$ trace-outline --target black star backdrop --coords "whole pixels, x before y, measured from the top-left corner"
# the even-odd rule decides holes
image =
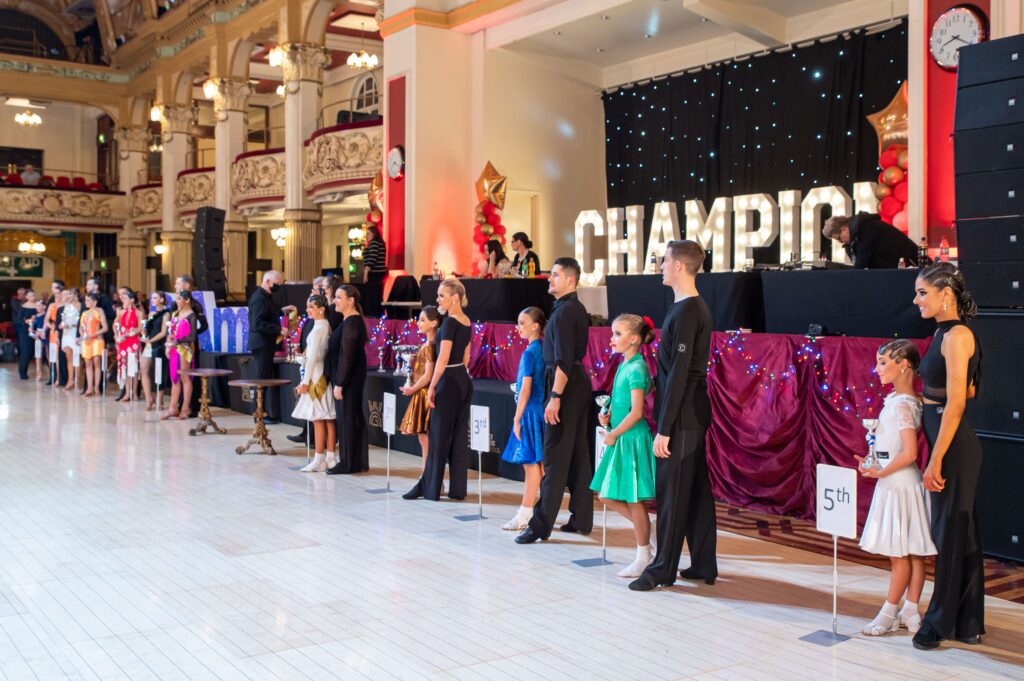
[[[863,30],[789,50],[726,63],[603,94],[606,128],[607,193],[609,206],[645,205],[645,243],[655,202],[676,201],[682,222],[684,200],[701,199],[709,210],[715,197],[764,192],[775,197],[780,189],[808,190],[816,186],[837,185],[851,192],[853,182],[877,179],[878,140],[865,116],[886,106],[907,76],[907,28],[906,23],[869,35]]]

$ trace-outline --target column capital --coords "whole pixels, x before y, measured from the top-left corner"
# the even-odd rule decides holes
[[[168,106],[164,105],[161,109],[161,129],[164,134],[168,133],[172,134],[177,133],[188,134],[195,118],[195,108],[188,106],[180,106],[180,105]]]
[[[284,82],[286,93],[290,90],[294,91],[297,84],[304,81],[322,84],[324,67],[330,62],[330,54],[328,49],[324,46],[308,43],[289,43],[281,46],[284,52],[282,64]]]
[[[226,220],[224,223],[224,233],[247,233],[249,230],[248,222],[244,220]]]
[[[320,208],[312,209],[287,209],[284,211],[283,218],[286,227],[291,223],[320,223],[322,219],[322,212]]]
[[[226,120],[228,112],[246,112],[248,99],[254,90],[247,80],[228,78],[217,78],[207,82],[213,82],[216,88],[213,98],[213,109],[217,120],[221,121]]]
[[[148,129],[141,127],[118,127],[115,131],[114,138],[118,145],[118,151],[122,160],[126,160],[129,153],[148,153],[148,146],[150,135]]]

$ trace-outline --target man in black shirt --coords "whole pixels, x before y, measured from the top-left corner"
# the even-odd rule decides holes
[[[907,266],[917,265],[917,247],[911,239],[897,228],[881,220],[879,215],[860,212],[852,218],[842,216],[833,216],[827,220],[822,231],[826,237],[841,242],[855,268],[864,269],[889,269],[898,268],[901,257]]]
[[[711,490],[706,458],[705,433],[711,422],[711,407],[707,393],[706,376],[713,322],[709,308],[696,289],[696,276],[703,264],[704,249],[693,240],[677,240],[668,242],[662,266],[663,282],[673,289],[675,302],[669,308],[662,328],[657,357],[657,388],[655,410],[658,422],[654,446],[656,462],[657,553],[653,562],[640,577],[629,585],[630,590],[645,591],[674,583],[684,539],[689,547],[692,564],[679,574],[686,579],[701,579],[712,585],[717,577],[715,508]]]
[[[576,294],[581,268],[574,258],[559,258],[554,263],[549,278],[549,291],[556,299],[544,334],[543,354],[546,367],[545,386],[547,401],[544,414],[546,426],[543,438],[544,472],[540,489],[540,498],[536,504],[528,527],[514,540],[522,544],[548,539],[559,511],[565,487],[570,486],[570,520],[559,529],[568,532],[590,533],[593,525],[593,495],[589,488],[592,475],[587,433],[588,417],[592,396],[591,384],[582,364],[587,348],[589,321],[588,313]]]
[[[264,274],[261,285],[251,296],[248,304],[249,322],[249,349],[253,356],[254,378],[261,379],[275,378],[274,356],[282,331],[280,318],[282,313],[294,311],[294,306],[280,307],[271,296],[280,289],[283,283],[283,276],[280,272],[272,270]],[[268,389],[264,403],[268,418],[266,422],[279,423],[276,389]]]

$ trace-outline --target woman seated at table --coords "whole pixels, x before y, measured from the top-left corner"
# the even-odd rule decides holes
[[[485,249],[488,264],[486,274],[492,277],[505,277],[512,273],[512,266],[508,258],[504,252],[501,242],[496,239],[491,239],[485,245]]]
[[[516,254],[512,261],[512,265],[515,272],[521,277],[530,277],[540,275],[540,265],[538,256],[532,250],[533,243],[525,233],[521,232],[517,232],[512,236],[511,247]]]

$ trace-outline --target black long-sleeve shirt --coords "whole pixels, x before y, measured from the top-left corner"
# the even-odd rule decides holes
[[[248,304],[249,320],[249,346],[250,350],[260,349],[268,345],[276,345],[276,338],[281,335],[281,308],[263,288],[257,288],[251,296]]]
[[[851,242],[844,247],[855,268],[867,269],[897,268],[902,257],[908,266],[917,264],[917,247],[911,239],[897,228],[885,222],[876,214],[860,212],[851,221],[849,227]]]
[[[368,337],[364,318],[360,315],[353,315],[344,319],[339,329],[341,335],[332,380],[333,385],[346,389],[355,381],[365,381],[366,369],[365,347]]]
[[[559,367],[568,377],[574,364],[582,362],[586,354],[589,331],[589,317],[585,307],[579,300],[575,291],[560,298],[554,302],[550,319],[545,329],[543,347],[543,356],[545,364],[548,368]]]
[[[697,295],[674,303],[669,308],[664,321],[657,356],[656,401],[654,413],[658,416],[658,435],[670,436],[675,428],[692,429],[708,429],[711,419],[711,408],[707,393],[706,377],[713,323],[713,317],[705,301]]]
[[[209,327],[208,321],[203,307],[197,295],[192,300],[192,308],[196,318],[197,331],[196,332],[197,336],[206,332]]]

